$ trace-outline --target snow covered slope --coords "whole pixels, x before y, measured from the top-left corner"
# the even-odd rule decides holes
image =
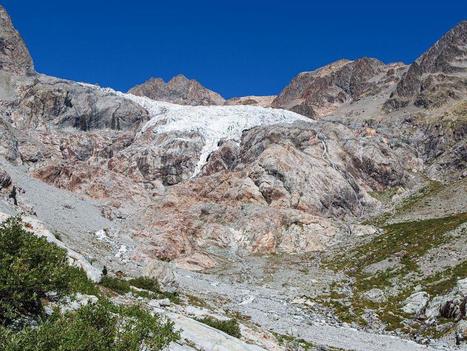
[[[311,119],[287,110],[242,105],[228,106],[195,106],[179,105],[166,102],[156,101],[146,97],[142,97],[115,91],[109,88],[102,88],[84,83],[80,84],[98,89],[109,94],[116,94],[137,103],[148,111],[151,118],[142,128],[140,134],[150,129],[155,133],[163,133],[177,131],[197,131],[203,136],[205,143],[198,163],[193,174],[194,177],[200,172],[210,154],[217,149],[220,140],[229,139],[239,142],[243,131],[258,126],[264,126],[283,123],[292,123],[298,121],[303,121],[313,123]]]
[[[296,121],[313,122],[310,119],[290,111],[252,106],[187,106],[155,101],[148,98],[136,96],[129,94],[124,94],[126,98],[130,99],[145,108],[150,113],[151,119],[141,128],[141,134],[150,129],[155,133],[160,133],[176,131],[197,131],[204,137],[205,141],[201,156],[193,175],[197,175],[205,164],[209,154],[217,149],[219,141],[223,139],[229,139],[239,142],[243,131],[258,126],[264,126],[282,123],[292,123]]]

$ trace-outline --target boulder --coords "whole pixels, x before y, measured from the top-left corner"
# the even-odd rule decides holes
[[[386,299],[386,297],[384,293],[385,292],[380,289],[374,288],[364,293],[363,296],[366,300],[376,303],[381,303],[385,301]]]
[[[177,285],[175,273],[175,265],[172,263],[154,259],[146,265],[144,272],[145,276],[156,279],[165,290],[174,291],[178,287]]]
[[[463,278],[465,279],[458,280],[457,283],[456,287],[457,293],[463,297],[467,297],[467,278]]]
[[[421,291],[422,292],[417,292],[409,296],[404,302],[402,309],[402,311],[408,314],[413,315],[419,316],[424,312],[430,298],[427,292]]]

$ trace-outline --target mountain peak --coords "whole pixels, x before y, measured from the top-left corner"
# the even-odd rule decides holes
[[[129,90],[129,93],[139,96],[144,96],[154,100],[163,101],[184,105],[223,105],[225,100],[222,96],[204,87],[197,81],[188,78],[182,74],[178,74],[171,79],[166,83],[161,78],[152,78],[144,83],[136,86]]]
[[[442,105],[450,98],[461,98],[466,93],[465,82],[467,78],[467,21],[464,20],[454,27],[444,35],[430,48],[418,58],[415,62],[410,65],[409,69],[403,76],[390,98],[385,104],[385,110],[390,111],[404,107],[412,103],[420,107],[438,107]]]
[[[0,5],[0,70],[16,74],[34,74],[34,69],[33,62],[28,50],[21,37],[14,27],[10,18],[4,7]]]
[[[177,75],[171,78],[168,83],[173,82],[186,82],[193,81],[197,82],[195,80],[191,80],[184,75],[182,74],[177,74]]]

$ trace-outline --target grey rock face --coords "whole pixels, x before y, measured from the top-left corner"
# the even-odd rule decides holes
[[[18,141],[15,135],[15,131],[14,130],[9,123],[5,121],[0,116],[0,155],[6,159],[11,162],[17,162],[20,158],[20,154],[18,148]]]
[[[130,147],[122,154],[132,163],[136,161],[137,168],[145,180],[151,181],[156,180],[161,180],[164,185],[173,185],[189,179],[192,176],[200,155],[204,142],[203,136],[196,132],[185,133],[179,132],[173,132],[154,135],[150,131],[141,137]]]
[[[5,71],[20,75],[33,74],[34,70],[32,59],[22,39],[14,27],[9,16],[1,4],[0,7],[0,71]]]
[[[126,99],[111,92],[106,92],[95,87],[43,76],[39,76],[34,80],[26,82],[20,89],[20,93],[15,104],[10,104],[10,121],[19,128],[33,128],[46,129],[52,127],[64,128],[70,127],[85,131],[95,129],[101,129],[105,128],[119,130],[124,130],[137,127],[144,121],[148,119],[148,113],[144,108]]]
[[[461,99],[465,96],[467,89],[467,21],[463,21],[447,33],[426,52],[417,59],[403,76],[389,100],[385,103],[384,108],[388,111],[390,111],[404,107],[412,103],[416,106],[425,108],[432,107],[438,107],[444,104],[451,99]]]
[[[208,175],[225,170],[233,170],[238,163],[240,150],[238,144],[231,140],[227,140],[222,142],[217,150],[210,155],[206,165],[203,167],[202,172],[203,175]]]
[[[290,85],[286,87],[272,103],[273,107],[285,108],[310,117],[327,115],[331,113],[344,103],[358,100],[364,96],[375,95],[388,84],[398,79],[396,72],[404,67],[400,65],[387,65],[375,59],[369,58],[363,58],[356,61],[341,60],[311,72],[303,72],[293,79]]]
[[[144,83],[129,90],[129,93],[135,95],[148,97],[154,100],[163,101],[184,105],[223,105],[225,101],[220,95],[204,87],[196,81],[187,79],[184,75],[177,75],[168,82],[166,84],[161,78],[153,78]]]

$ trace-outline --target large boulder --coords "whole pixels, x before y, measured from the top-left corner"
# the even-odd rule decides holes
[[[425,309],[430,299],[428,293],[421,291],[422,292],[417,292],[409,296],[404,302],[402,309],[402,311],[408,314],[413,315],[419,316],[425,312]]]

